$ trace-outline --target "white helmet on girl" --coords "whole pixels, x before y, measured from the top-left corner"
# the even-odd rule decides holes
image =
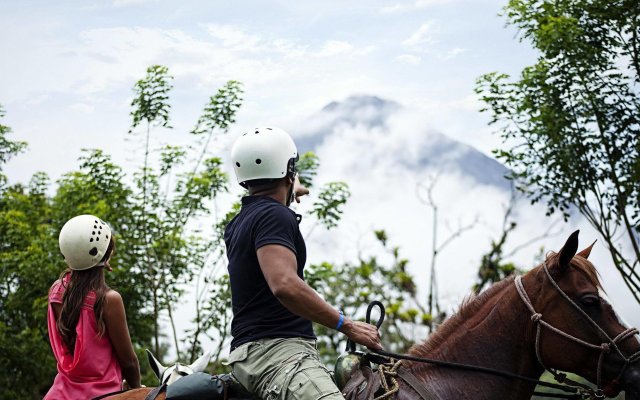
[[[107,224],[99,218],[92,215],[79,215],[67,221],[61,230],[59,237],[59,247],[63,255],[68,266],[74,270],[85,270],[98,265],[103,258],[108,249],[112,234],[111,230]]]
[[[275,127],[260,127],[247,132],[235,141],[231,151],[231,156],[238,183],[246,187],[246,182],[259,179],[276,179],[285,177],[289,172],[295,172],[295,162],[299,158],[295,143],[286,131]]]

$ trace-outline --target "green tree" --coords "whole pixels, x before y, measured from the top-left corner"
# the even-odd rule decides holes
[[[55,373],[55,366],[47,338],[46,317],[47,289],[52,282],[51,277],[59,273],[62,260],[58,252],[54,251],[57,246],[53,230],[48,222],[51,215],[51,201],[45,196],[48,180],[44,174],[38,173],[31,180],[28,185],[14,185],[3,191],[0,197],[0,362],[9,369],[0,378],[0,399],[39,398],[41,391],[47,387],[48,380],[52,380]]]
[[[27,143],[12,140],[8,137],[11,132],[9,127],[0,122],[0,363],[8,369],[0,377],[0,399],[39,398],[41,389],[46,386],[41,377],[53,378],[55,367],[46,338],[46,291],[41,291],[42,287],[48,288],[50,274],[56,270],[54,266],[61,261],[57,253],[51,251],[55,243],[48,221],[51,214],[51,206],[46,194],[48,179],[43,173],[36,173],[27,185],[16,185],[6,186],[7,180],[1,169],[7,161],[24,150]],[[4,108],[0,105],[0,121],[5,115]],[[35,264],[40,267],[35,269],[28,267]]]
[[[473,292],[478,293],[487,287],[502,280],[512,274],[523,274],[526,269],[516,265],[510,258],[523,249],[532,245],[547,237],[556,235],[560,232],[554,230],[556,226],[561,220],[560,218],[550,223],[546,231],[537,236],[531,236],[523,243],[515,245],[509,240],[512,233],[517,229],[518,225],[516,221],[513,217],[514,208],[520,196],[512,187],[511,196],[504,212],[501,231],[498,238],[491,239],[489,249],[481,258],[477,276],[477,280],[473,287]],[[544,261],[544,249],[542,246],[536,259],[538,263]]]
[[[155,152],[151,143],[151,133],[156,126],[168,126],[168,69],[161,67],[149,68],[148,76],[136,85],[139,94],[134,101],[132,130],[146,122],[143,165],[130,184],[122,170],[102,150],[84,150],[78,171],[64,175],[57,183],[54,196],[49,196],[50,182],[44,173],[36,173],[28,185],[18,184],[7,186],[1,167],[10,158],[24,149],[25,144],[7,139],[10,128],[0,124],[0,339],[0,362],[11,369],[0,380],[0,398],[41,398],[50,385],[55,374],[55,361],[48,342],[46,320],[48,288],[66,267],[57,249],[57,235],[65,221],[80,213],[98,214],[114,227],[118,243],[113,272],[107,276],[108,283],[122,294],[126,309],[129,327],[143,370],[143,382],[152,385],[143,349],[152,346],[160,357],[168,350],[167,344],[160,341],[160,333],[157,328],[162,311],[169,315],[177,356],[181,357],[182,350],[199,352],[200,348],[184,348],[177,338],[177,327],[173,324],[172,307],[181,300],[184,288],[197,276],[207,275],[216,264],[208,255],[220,253],[222,245],[218,237],[212,239],[193,222],[216,213],[215,196],[226,190],[227,178],[221,169],[222,160],[209,154],[208,144],[217,135],[227,132],[241,103],[242,91],[238,82],[230,81],[211,97],[193,131],[194,144],[186,147],[167,145]],[[208,292],[215,299],[210,302],[225,308],[228,284],[224,276],[215,275]],[[215,317],[199,333],[211,336],[210,328],[226,334],[228,321]]]
[[[602,236],[610,252],[613,262],[636,299],[640,303],[640,276],[638,269],[640,246],[638,239],[640,223],[640,93],[637,88],[640,81],[640,5],[636,0],[609,1],[605,0],[565,0],[552,2],[541,0],[510,0],[505,10],[508,23],[518,28],[522,40],[528,40],[540,52],[537,62],[523,70],[518,80],[512,80],[508,75],[494,72],[480,77],[476,89],[491,115],[491,124],[498,126],[505,148],[495,151],[496,156],[510,168],[518,189],[526,193],[533,202],[546,202],[548,214],[559,212],[567,218],[574,206]]]
[[[9,159],[23,151],[26,147],[26,142],[10,140],[6,137],[11,133],[11,128],[5,125],[0,122],[0,191],[2,191],[6,183],[6,177],[2,172],[2,167]],[[6,112],[0,103],[0,121],[5,118]]]
[[[407,270],[408,260],[400,256],[399,247],[389,247],[386,231],[380,230],[374,232],[385,257],[361,256],[355,263],[349,262],[337,265],[326,262],[310,266],[305,272],[305,279],[328,303],[340,308],[351,319],[364,320],[368,304],[374,300],[382,301],[386,308],[386,317],[381,329],[381,336],[386,349],[398,352],[405,352],[418,339],[426,336],[427,326],[431,321],[431,317],[417,299],[417,289],[412,276]],[[327,365],[332,365],[345,346],[345,335],[315,323],[314,329],[318,337],[318,348],[323,361]],[[372,318],[374,323],[378,315],[374,311]]]
[[[227,176],[221,169],[222,159],[209,156],[209,145],[217,135],[226,133],[235,120],[235,116],[242,102],[242,88],[238,81],[229,81],[210,98],[191,133],[195,138],[194,145],[184,147],[168,145],[160,149],[158,169],[150,166],[151,133],[155,127],[169,128],[170,114],[169,95],[172,77],[166,67],[156,65],[148,68],[146,77],[138,81],[134,86],[135,98],[133,102],[131,133],[141,124],[145,124],[144,160],[141,171],[137,173],[135,179],[137,191],[133,194],[138,203],[134,209],[136,219],[134,227],[138,234],[138,242],[142,244],[135,266],[146,275],[150,292],[150,308],[153,314],[154,352],[162,360],[160,323],[162,311],[167,313],[172,332],[173,344],[178,358],[182,359],[182,347],[172,311],[184,293],[184,288],[195,279],[206,279],[196,298],[196,328],[191,333],[190,343],[186,349],[189,359],[193,360],[200,349],[198,336],[209,328],[216,326],[215,319],[206,322],[201,319],[200,308],[207,309],[213,305],[203,297],[207,291],[221,289],[215,293],[225,293],[221,288],[210,288],[211,284],[223,283],[203,270],[214,269],[220,260],[219,256],[212,265],[210,255],[220,251],[220,238],[206,238],[189,227],[197,218],[213,214],[214,200],[218,194],[227,190]],[[224,320],[219,327],[225,326]]]

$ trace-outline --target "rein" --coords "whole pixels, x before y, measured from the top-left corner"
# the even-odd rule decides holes
[[[390,352],[383,350],[369,350],[369,353],[374,353],[388,358],[405,360],[436,365],[449,368],[466,370],[475,372],[484,373],[507,378],[518,379],[546,387],[564,391],[570,393],[575,393],[570,395],[561,394],[561,398],[570,399],[583,399],[585,395],[578,393],[582,388],[567,385],[550,383],[525,376],[509,372],[481,366],[452,362],[422,357],[418,357]],[[549,397],[556,397],[558,394],[544,393],[536,393],[535,394],[543,395]],[[376,361],[377,359],[373,359],[367,354],[369,360]]]
[[[499,370],[487,367],[447,361],[390,352],[383,350],[376,350],[370,349],[365,355],[373,363],[383,364],[383,360],[373,354],[387,358],[399,360],[404,360],[430,364],[455,369],[459,369],[493,375],[507,378],[516,379],[536,384],[541,386],[563,391],[571,394],[564,394],[542,393],[534,392],[534,394],[555,398],[574,399],[584,399],[586,394],[578,392],[589,390],[591,389],[547,382],[506,371]],[[366,323],[371,323],[371,311],[375,305],[380,309],[381,316],[376,323],[376,327],[380,328],[384,320],[385,312],[385,307],[380,301],[372,301],[367,308],[366,319]],[[347,351],[355,351],[355,345],[351,340],[347,340]]]
[[[544,271],[554,287],[561,295],[567,301],[586,318],[607,341],[599,345],[591,344],[566,333],[542,320],[542,315],[536,311],[522,284],[522,276],[517,276],[514,281],[518,294],[531,313],[531,320],[536,326],[536,339],[535,346],[536,356],[541,366],[552,374],[558,383],[551,383],[506,371],[485,367],[394,353],[383,350],[370,350],[366,355],[371,361],[378,362],[371,352],[388,358],[425,363],[456,369],[460,369],[520,380],[536,384],[541,386],[563,391],[572,394],[534,392],[534,395],[539,395],[551,398],[578,399],[605,399],[605,390],[614,388],[602,388],[602,368],[605,356],[610,353],[612,348],[616,351],[625,362],[613,384],[616,384],[628,366],[640,359],[640,351],[626,358],[619,348],[618,343],[638,333],[637,328],[630,328],[621,333],[614,338],[610,338],[605,331],[582,310],[558,285],[552,277],[545,262]],[[588,386],[567,378],[566,375],[546,366],[542,361],[540,350],[540,339],[542,326],[568,339],[587,347],[601,351],[597,368],[597,389],[595,390]],[[372,301],[367,308],[366,322],[370,323],[371,310],[375,306],[379,307],[381,315],[375,325],[380,329],[385,315],[385,309],[382,303],[378,301]],[[355,350],[355,343],[347,341],[347,350]]]

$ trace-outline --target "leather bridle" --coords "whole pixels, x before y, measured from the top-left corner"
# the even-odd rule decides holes
[[[559,293],[605,340],[599,345],[586,342],[555,327],[543,320],[543,315],[536,311],[523,285],[521,276],[515,277],[515,283],[518,294],[531,313],[531,319],[536,327],[535,351],[538,361],[543,368],[551,373],[558,382],[566,382],[570,384],[579,386],[586,390],[590,389],[585,385],[568,379],[565,374],[561,373],[554,369],[546,366],[543,361],[540,349],[540,339],[543,327],[573,342],[600,352],[597,365],[597,390],[594,394],[596,398],[605,398],[605,395],[612,395],[619,392],[619,381],[629,365],[640,360],[640,351],[626,357],[618,346],[621,342],[639,333],[637,328],[629,328],[612,338],[579,306],[562,290],[552,276],[545,261],[543,268],[550,282]],[[618,375],[607,386],[603,388],[602,373],[605,358],[613,352],[617,353],[624,362]]]

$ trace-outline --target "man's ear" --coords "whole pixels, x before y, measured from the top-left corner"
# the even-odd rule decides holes
[[[575,256],[577,251],[578,245],[578,240],[579,230],[577,230],[570,235],[565,244],[559,252],[558,259],[558,274],[560,275],[564,273],[570,264],[571,259]]]

